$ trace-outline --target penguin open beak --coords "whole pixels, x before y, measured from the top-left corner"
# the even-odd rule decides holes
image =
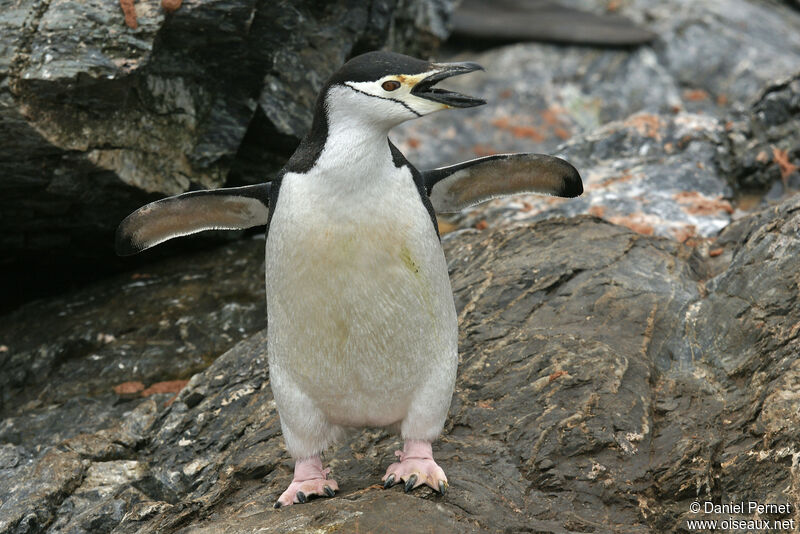
[[[469,62],[454,63],[432,64],[433,72],[419,82],[410,90],[413,95],[456,108],[468,108],[486,104],[486,100],[476,98],[440,88],[432,87],[437,83],[447,78],[484,69],[476,63]]]

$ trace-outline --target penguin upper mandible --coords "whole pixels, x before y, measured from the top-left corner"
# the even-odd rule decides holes
[[[457,318],[435,213],[456,211],[495,197],[532,192],[573,198],[583,192],[582,180],[574,167],[557,157],[535,154],[494,155],[428,171],[418,171],[389,140],[386,134],[399,123],[445,109],[484,105],[483,100],[435,87],[440,80],[481,69],[476,63],[433,63],[390,52],[371,52],[351,59],[324,84],[317,101],[312,127],[286,165],[271,182],[245,187],[192,192],[148,204],[127,217],[117,229],[116,245],[119,255],[133,254],[171,238],[210,229],[241,229],[266,224],[266,282],[269,374],[286,446],[295,461],[294,479],[276,502],[276,507],[305,502],[310,495],[332,496],[339,486],[321,463],[320,454],[350,427],[397,427],[405,443],[383,477],[385,488],[403,481],[406,492],[424,483],[444,494],[448,479],[433,458],[431,444],[442,431],[454,388],[457,364]]]

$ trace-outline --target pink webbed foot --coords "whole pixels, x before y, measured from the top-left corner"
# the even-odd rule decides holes
[[[293,481],[278,499],[273,507],[278,508],[296,503],[305,503],[310,495],[315,495],[332,497],[339,488],[336,481],[328,478],[329,468],[323,470],[320,458],[316,456],[308,459],[298,460],[295,465]]]
[[[443,471],[433,459],[431,443],[418,440],[406,440],[402,451],[396,451],[395,454],[401,462],[392,463],[388,468],[383,478],[384,488],[388,488],[401,481],[405,482],[404,490],[407,492],[423,484],[427,485],[444,495],[448,487],[447,479]]]

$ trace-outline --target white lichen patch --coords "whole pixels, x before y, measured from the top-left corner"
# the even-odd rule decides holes
[[[113,494],[119,487],[142,479],[146,474],[146,467],[138,461],[130,460],[118,460],[120,461],[96,462],[90,466],[80,488],[74,493],[77,494],[93,492],[103,497]]]
[[[221,406],[226,406],[248,395],[252,394],[256,390],[250,384],[244,387],[235,391],[227,397],[221,401]]]

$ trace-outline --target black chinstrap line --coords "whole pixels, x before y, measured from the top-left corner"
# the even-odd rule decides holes
[[[367,96],[395,102],[401,105],[414,114],[418,117],[422,117],[423,115],[417,112],[407,104],[399,100],[387,97],[380,96],[371,94],[351,86],[347,84],[343,84],[347,87],[356,92],[363,94]]]

